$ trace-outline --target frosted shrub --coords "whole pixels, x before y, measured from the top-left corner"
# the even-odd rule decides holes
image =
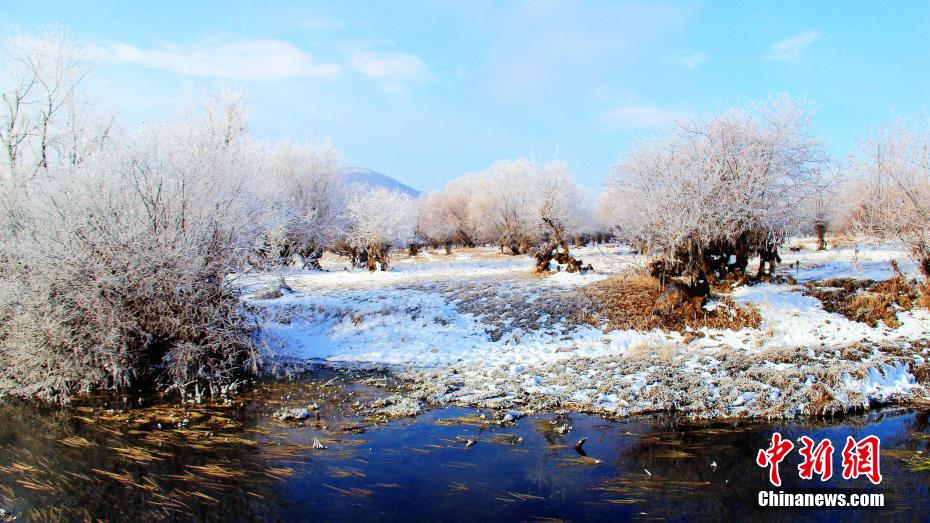
[[[413,240],[417,223],[417,203],[407,194],[381,187],[373,189],[369,189],[362,185],[356,185],[351,188],[346,210],[346,219],[349,227],[348,244],[357,249],[367,252],[367,266],[370,271],[387,270],[389,265],[389,252],[391,248],[404,245]]]
[[[470,173],[449,182],[444,191],[428,194],[421,198],[419,233],[435,243],[473,245],[477,242],[497,244],[504,254],[524,254],[542,244],[547,259],[551,259],[555,248],[561,247],[567,257],[567,243],[570,238],[593,231],[594,219],[592,207],[593,196],[584,194],[575,182],[565,162],[554,161],[544,165],[522,158],[496,162],[486,170],[476,173]]]
[[[436,246],[443,245],[450,251],[453,244],[459,244],[465,246],[474,246],[477,235],[468,212],[467,198],[457,198],[448,188],[444,191],[428,193],[422,196],[418,202],[419,210],[417,229],[417,235]]]
[[[540,240],[544,228],[539,216],[540,204],[538,182],[535,165],[524,159],[496,161],[488,170],[478,173],[475,186],[469,202],[471,215],[477,217],[479,234],[488,241],[498,244],[502,251],[511,254],[524,254]]]
[[[152,125],[114,138],[110,146],[86,156],[78,163],[51,164],[26,177],[18,171],[6,171],[2,194],[3,208],[0,253],[0,393],[62,400],[76,393],[103,387],[122,388],[155,384],[184,393],[218,392],[235,381],[243,369],[255,370],[259,360],[247,318],[223,279],[242,259],[256,235],[243,189],[252,158],[244,139],[240,101],[225,97],[177,124]]]
[[[872,136],[861,141],[861,158],[853,163],[851,189],[846,192],[847,219],[857,232],[879,238],[903,241],[909,246],[923,278],[930,280],[930,128],[927,124],[910,126],[902,122],[893,122],[885,125]],[[930,283],[925,283],[925,291],[930,295]]]
[[[605,200],[612,209],[604,213],[612,218],[615,232],[621,238],[656,256],[662,274],[689,274],[693,284],[744,272],[749,258],[756,254],[760,256],[759,275],[764,273],[767,262],[769,273],[778,259],[777,249],[788,233],[796,229],[803,214],[800,210],[803,204],[822,190],[825,158],[819,141],[809,135],[809,115],[788,98],[781,97],[743,109],[735,109],[709,119],[684,122],[664,138],[642,143],[632,149],[608,179]]]
[[[285,142],[278,144],[260,144],[261,148],[269,151],[258,170],[263,175],[254,180],[254,200],[261,208],[262,227],[267,231],[262,238],[262,244],[256,247],[257,265],[265,267],[286,264],[296,261],[305,267],[320,268],[319,261],[324,249],[345,232],[343,212],[345,205],[345,188],[338,173],[341,164],[339,151],[330,144],[318,145],[298,145]]]

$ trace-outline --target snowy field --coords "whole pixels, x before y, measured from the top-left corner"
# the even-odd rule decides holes
[[[898,312],[899,327],[892,329],[879,322],[875,328],[823,310],[818,299],[804,295],[800,286],[764,284],[734,289],[733,300],[758,307],[763,319],[759,328],[734,331],[707,329],[685,333],[602,329],[570,321],[572,311],[585,304],[578,289],[614,274],[637,270],[645,261],[622,247],[610,245],[578,249],[575,254],[595,267],[595,273],[534,276],[532,258],[502,256],[492,249],[465,249],[449,255],[433,251],[415,257],[397,256],[391,271],[382,274],[348,269],[345,260],[326,256],[323,271],[288,272],[282,276],[293,291],[273,300],[254,297],[280,279],[278,275],[240,277],[247,301],[261,310],[262,337],[278,357],[331,364],[387,367],[410,384],[422,402],[532,410],[563,408],[617,415],[672,409],[710,417],[751,416],[782,417],[865,408],[876,402],[900,401],[926,393],[914,378],[914,368],[924,364],[930,333],[930,313],[924,309]],[[905,251],[889,246],[838,247],[817,253],[810,241],[795,241],[800,251],[785,250],[779,270],[802,282],[837,277],[882,280],[893,276],[889,260],[895,259],[906,273],[914,272]]]

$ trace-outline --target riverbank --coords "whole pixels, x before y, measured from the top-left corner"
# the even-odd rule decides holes
[[[579,249],[577,254],[597,270],[585,275],[561,273],[542,277],[533,275],[530,258],[503,256],[490,249],[470,249],[447,256],[436,252],[398,259],[391,273],[374,273],[346,270],[341,259],[324,259],[326,271],[286,273],[283,277],[291,291],[273,299],[262,299],[279,278],[269,275],[241,279],[247,302],[259,311],[263,339],[280,359],[336,366],[383,369],[408,385],[415,400],[431,406],[452,405],[538,412],[559,408],[618,417],[669,410],[703,418],[785,418],[859,411],[875,406],[906,402],[925,396],[926,363],[930,357],[930,312],[921,308],[893,311],[898,325],[857,321],[827,310],[810,289],[832,278],[883,280],[893,277],[892,259],[907,273],[913,272],[904,251],[893,246],[837,246],[827,251],[816,251],[809,242],[800,241],[784,257],[782,267],[797,283],[761,284],[733,289],[705,307],[705,316],[679,330],[615,329],[609,320],[592,313],[589,289],[617,278],[636,277],[644,259],[626,249],[609,245]],[[758,325],[739,324],[735,329],[719,328],[721,316],[739,317],[746,309],[758,313]]]

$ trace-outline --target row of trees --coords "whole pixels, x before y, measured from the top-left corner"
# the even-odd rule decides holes
[[[469,174],[448,183],[445,190],[425,195],[420,202],[421,210],[418,230],[421,237],[435,245],[460,245],[495,244],[504,253],[516,255],[533,252],[538,255],[538,269],[546,271],[557,250],[566,256],[556,261],[566,264],[569,270],[580,270],[580,263],[568,256],[568,245],[580,237],[593,234],[597,227],[592,207],[594,195],[588,195],[578,186],[564,162],[554,161],[544,165],[523,158],[497,162],[483,172]]]
[[[831,161],[811,128],[812,109],[788,96],[778,96],[706,117],[680,121],[663,136],[636,144],[612,170],[599,197],[587,193],[574,182],[566,165],[560,161],[542,165],[523,159],[498,162],[483,172],[469,174],[449,182],[444,190],[425,195],[421,200],[417,235],[435,246],[493,244],[508,254],[535,253],[543,271],[555,254],[565,254],[556,261],[575,268],[567,254],[570,240],[582,243],[602,230],[652,256],[652,273],[665,282],[684,276],[691,295],[708,295],[711,285],[723,280],[771,277],[780,258],[779,248],[790,234],[814,234],[820,249],[825,249],[827,230],[907,243],[924,278],[930,275],[930,127],[899,121],[889,122],[872,135],[861,139],[857,153],[846,164]],[[757,256],[759,263],[754,275],[748,269],[749,260]]]
[[[930,178],[928,130],[893,123],[862,142],[862,154],[844,170],[843,181],[810,130],[810,110],[783,96],[706,118],[683,122],[664,137],[636,145],[613,171],[600,198],[578,186],[564,162],[539,163],[528,159],[507,160],[449,182],[444,190],[414,198],[388,189],[346,184],[340,174],[341,156],[333,146],[261,142],[248,136],[248,113],[241,93],[229,89],[183,105],[176,118],[128,129],[81,94],[94,60],[62,31],[52,31],[40,38],[17,36],[5,42],[0,87],[0,393],[59,399],[94,388],[152,384],[186,393],[219,392],[262,363],[249,316],[233,292],[229,275],[295,264],[317,267],[326,248],[344,254],[373,270],[388,268],[390,248],[425,242],[437,246],[493,244],[509,255],[535,254],[537,271],[553,270],[553,262],[571,271],[586,269],[568,250],[606,230],[654,257],[654,273],[664,280],[685,277],[690,294],[706,295],[713,280],[745,277],[750,257],[760,256],[759,276],[771,274],[784,238],[799,231],[823,232],[830,226],[908,242],[925,276],[930,275]]]

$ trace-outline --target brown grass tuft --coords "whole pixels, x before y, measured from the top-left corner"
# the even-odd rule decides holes
[[[660,329],[668,331],[681,331],[704,327],[720,329],[758,328],[761,318],[756,308],[737,306],[728,296],[717,297],[718,307],[711,311],[703,309],[695,310],[688,304],[681,304],[673,310],[661,315],[653,314],[653,307],[663,291],[656,279],[643,275],[617,275],[584,288],[582,292],[592,303],[592,310],[580,312],[579,322],[602,325],[610,330],[623,329],[645,330]],[[600,320],[595,324],[595,318]]]
[[[930,364],[922,364],[924,365],[915,366],[911,371],[917,383],[924,385],[930,384]]]
[[[930,305],[930,298],[921,293],[917,283],[907,281],[902,275],[880,282],[868,280],[857,280],[849,278],[837,278],[808,283],[806,293],[822,301],[825,310],[841,314],[849,319],[867,324],[874,328],[879,320],[892,329],[901,326],[896,315],[899,311]]]

